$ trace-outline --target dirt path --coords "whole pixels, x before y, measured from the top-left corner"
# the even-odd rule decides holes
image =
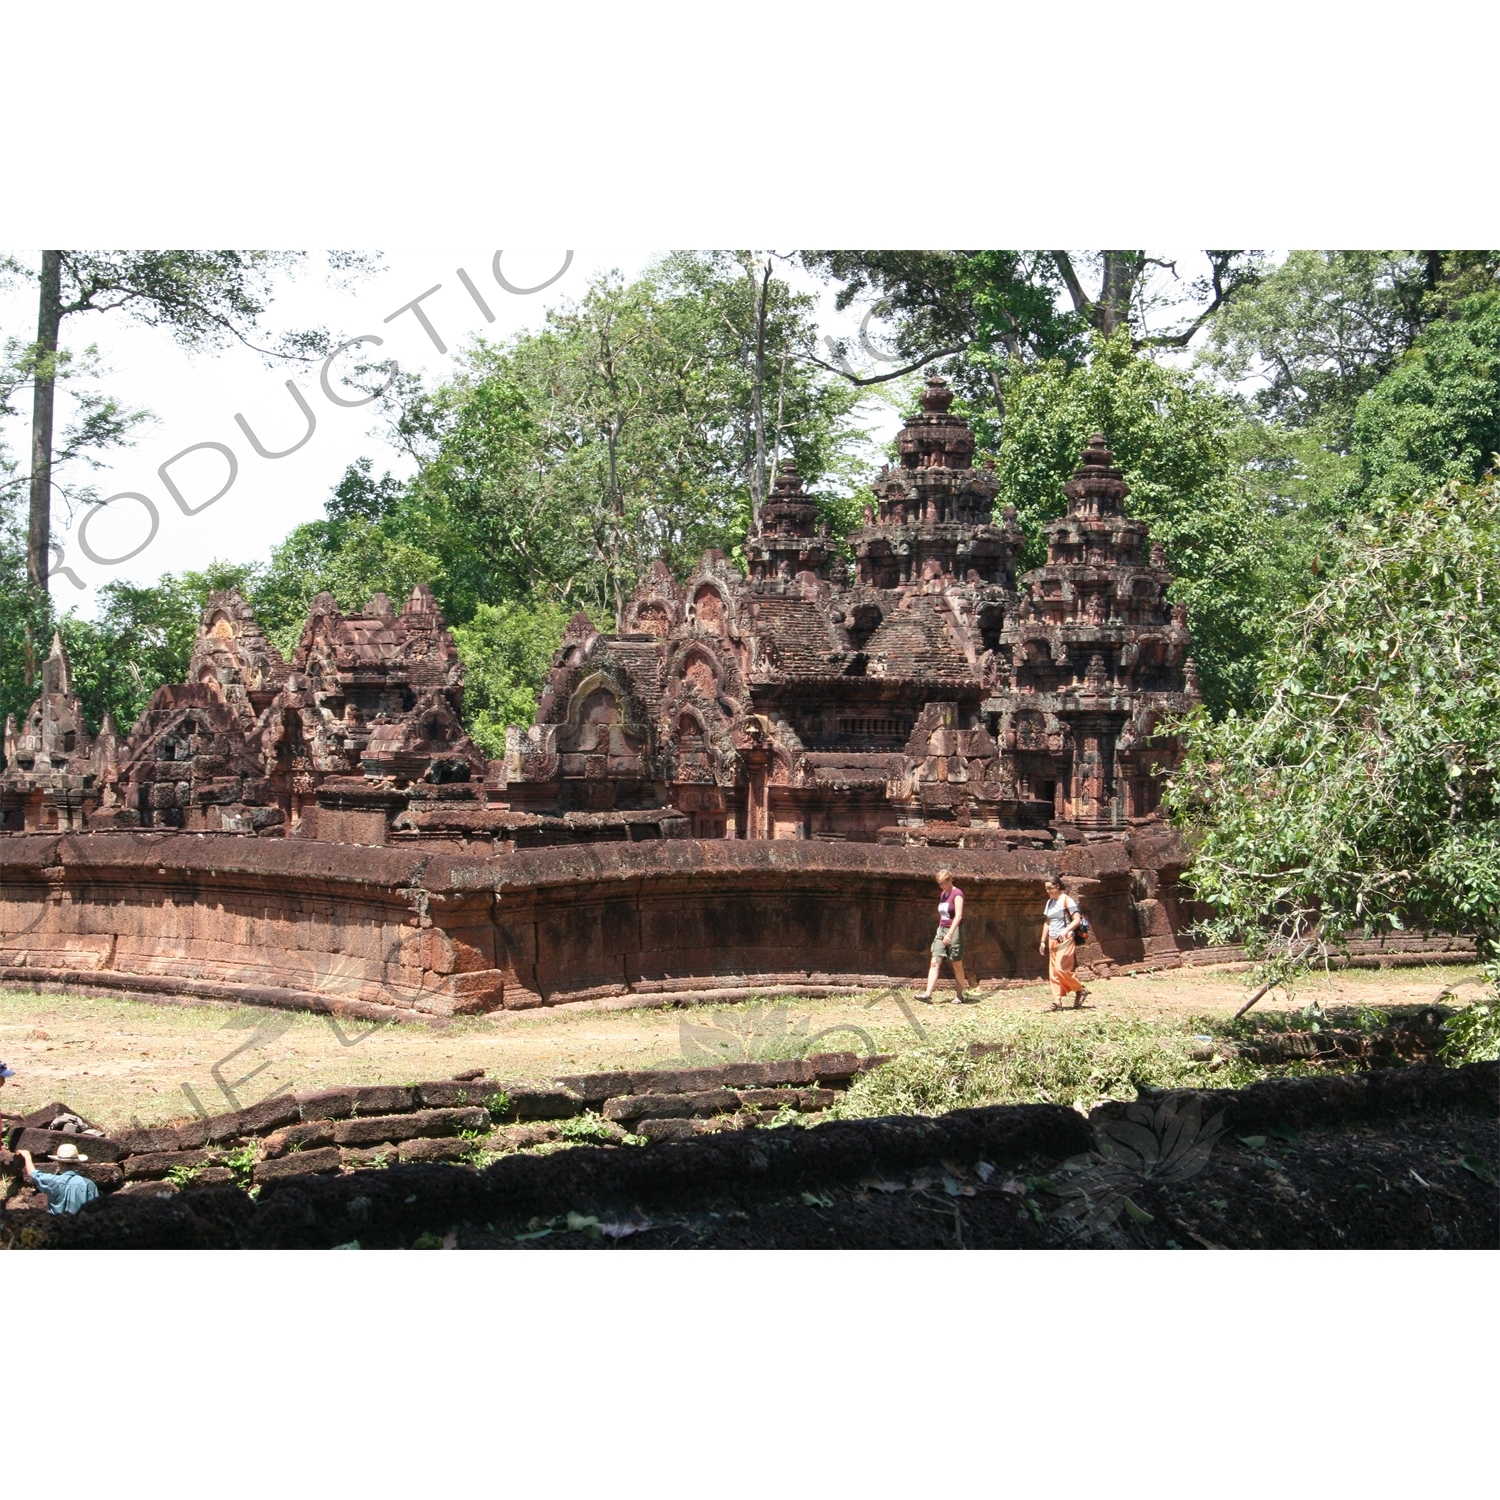
[[[410,1083],[483,1067],[491,1077],[545,1077],[563,1073],[795,1055],[818,1050],[895,1051],[934,1038],[960,1023],[983,1029],[985,1018],[1019,1011],[1046,1013],[1047,992],[1040,987],[989,994],[978,1006],[914,1005],[907,994],[818,1000],[774,998],[715,1008],[539,1011],[460,1021],[441,1031],[412,1025],[369,1026],[264,1009],[218,1004],[180,1006],[97,998],[0,991],[0,1057],[17,1073],[0,1094],[0,1109],[12,1116],[61,1099],[106,1128],[160,1124],[199,1112],[218,1113],[285,1091],[354,1083]],[[1174,1028],[1226,1022],[1246,997],[1243,975],[1221,970],[1182,970],[1098,983],[1090,1008]],[[1430,1004],[1447,985],[1472,996],[1477,970],[1435,966],[1387,971],[1354,970],[1308,984],[1295,998],[1262,1001],[1265,1012],[1295,1011],[1314,999],[1326,1009]],[[1046,1024],[1067,1027],[1074,1013],[1046,1016]]]

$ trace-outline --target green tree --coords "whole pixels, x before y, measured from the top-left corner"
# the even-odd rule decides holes
[[[1266,418],[1293,428],[1311,428],[1332,451],[1348,454],[1355,442],[1354,417],[1359,400],[1393,371],[1426,330],[1452,314],[1458,301],[1493,286],[1500,260],[1495,252],[1298,250],[1241,291],[1215,314],[1199,361],[1233,384],[1252,384],[1251,408]]]
[[[464,716],[469,732],[487,756],[498,760],[505,754],[505,733],[507,726],[529,726],[534,720],[538,697],[570,616],[562,605],[543,599],[479,605],[469,624],[454,628],[455,641],[466,670]]]
[[[835,367],[858,385],[894,380],[930,363],[947,375],[964,402],[962,410],[975,425],[981,449],[997,450],[1006,417],[1006,380],[1027,364],[1060,360],[1071,366],[1088,358],[1090,331],[1109,339],[1124,332],[1136,349],[1185,348],[1214,315],[1259,275],[1259,252],[1207,251],[1205,274],[1185,282],[1173,262],[1144,251],[807,251],[800,257],[810,273],[840,284],[835,303],[841,311],[865,299],[892,347],[882,351],[864,334],[860,340],[824,341]],[[878,358],[874,372],[860,376],[849,363],[857,344]]]
[[[1257,658],[1287,586],[1279,565],[1285,554],[1287,524],[1260,504],[1235,470],[1236,448],[1245,441],[1243,415],[1231,399],[1190,376],[1133,351],[1128,334],[1094,335],[1091,363],[1074,367],[1059,359],[1014,371],[1006,382],[1007,423],[997,466],[1000,488],[997,504],[1014,503],[1029,542],[1022,566],[1035,566],[1045,558],[1041,524],[1065,512],[1064,482],[1077,466],[1090,433],[1103,431],[1131,488],[1127,513],[1149,523],[1176,576],[1170,597],[1187,605],[1205,698],[1215,713],[1248,702],[1253,692]]]
[[[346,613],[358,612],[377,593],[384,593],[398,610],[417,584],[427,584],[443,603],[450,590],[444,556],[461,553],[461,541],[453,537],[414,536],[413,515],[404,504],[404,489],[388,474],[375,483],[369,479],[370,460],[362,459],[351,465],[325,504],[325,519],[296,526],[273,550],[269,561],[245,590],[268,637],[288,659],[298,644],[312,600],[326,590]]]
[[[1353,455],[1359,466],[1356,488],[1360,494],[1384,497],[1407,494],[1455,479],[1476,480],[1495,463],[1500,449],[1500,290],[1492,290],[1458,301],[1447,315],[1435,320],[1389,373],[1360,400],[1353,415]]]
[[[1185,723],[1188,752],[1165,800],[1196,848],[1189,878],[1199,896],[1219,909],[1212,932],[1288,966],[1305,956],[1314,937],[1335,943],[1340,934],[1398,929],[1409,924],[1477,935],[1483,955],[1494,959],[1500,946],[1500,520],[1500,491],[1492,478],[1421,498],[1383,503],[1336,538],[1322,587],[1306,605],[1281,623],[1261,670],[1259,708],[1215,722],[1200,710]]]
[[[645,566],[659,554],[681,571],[709,547],[735,547],[752,519],[756,487],[779,457],[793,456],[803,474],[840,500],[854,486],[864,436],[852,418],[859,393],[801,359],[814,334],[810,298],[793,293],[764,260],[727,253],[669,255],[632,283],[610,274],[595,281],[580,300],[551,310],[542,328],[499,345],[478,341],[462,358],[456,378],[434,392],[399,381],[387,400],[394,435],[420,462],[406,495],[378,524],[442,559],[449,618],[462,624],[482,604],[541,596],[615,617]]]
[[[20,722],[35,697],[34,679],[37,642],[47,640],[52,626],[51,598],[28,587],[26,568],[26,526],[24,515],[18,515],[17,493],[0,491],[0,722],[13,713]],[[7,464],[7,456],[0,450],[0,471]]]

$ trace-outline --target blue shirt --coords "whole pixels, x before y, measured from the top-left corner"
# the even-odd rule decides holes
[[[60,1174],[38,1172],[34,1174],[34,1181],[48,1199],[50,1214],[76,1214],[83,1205],[99,1196],[97,1185],[73,1170],[69,1169]]]

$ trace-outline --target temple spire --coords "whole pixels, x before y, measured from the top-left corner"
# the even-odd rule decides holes
[[[67,695],[72,694],[71,663],[59,629],[55,629],[50,651],[43,670],[43,685],[45,691]]]

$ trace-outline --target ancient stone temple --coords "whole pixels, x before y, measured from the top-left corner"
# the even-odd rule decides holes
[[[10,831],[82,830],[89,807],[96,805],[114,776],[120,739],[112,717],[107,715],[97,737],[89,735],[80,699],[73,691],[71,663],[60,635],[55,632],[49,656],[43,664],[41,691],[19,728],[11,715],[4,724],[4,770],[0,774],[0,827]]]
[[[1156,732],[1161,717],[1197,701],[1184,612],[1164,600],[1170,577],[1144,523],[1124,516],[1127,488],[1101,435],[1095,435],[1067,489],[1068,514],[1048,526],[1048,563],[1016,579],[1023,538],[1012,510],[992,521],[997,484],[991,468],[973,468],[973,432],[951,413],[952,391],[934,376],[898,438],[899,465],[882,471],[852,547],[852,575],[789,462],[745,547],[749,578],[714,551],[681,583],[657,562],[630,599],[619,635],[602,635],[581,615],[568,630],[531,729],[509,732],[504,791],[513,809],[680,810],[695,836],[1005,845],[1007,830],[1062,838],[1118,833],[1156,814],[1156,768],[1171,764],[1176,746]]]
[[[7,723],[0,803],[8,830],[160,830],[260,834],[383,844],[392,822],[416,803],[485,803],[488,763],[461,726],[463,668],[432,593],[419,585],[399,614],[380,593],[358,614],[345,616],[329,594],[318,595],[290,664],[265,637],[248,603],[234,590],[211,595],[202,615],[186,683],[159,687],[126,739],[107,720],[98,738],[89,737],[60,638],[44,668],[42,689],[23,730]]]
[[[236,592],[209,597],[185,683],[159,688],[128,737],[89,734],[59,640],[24,726],[7,724],[0,790],[0,983],[241,1000],[378,1019],[432,1017],[569,1002],[624,1004],[880,988],[926,971],[934,870],[950,862],[967,888],[970,972],[1004,984],[1035,976],[1041,876],[1068,875],[1095,928],[1080,958],[1085,973],[1183,960],[1197,912],[1180,880],[1187,854],[1157,813],[1157,771],[1178,753],[1160,721],[1197,700],[1185,618],[1165,600],[1170,579],[1100,435],[1066,487],[1066,513],[1047,527],[1047,562],[1017,577],[1024,540],[1013,514],[994,515],[997,483],[936,377],[898,437],[898,462],[877,476],[862,526],[848,539],[828,535],[795,467],[783,464],[738,566],[711,550],[683,580],[658,561],[641,580],[612,634],[579,613],[563,635],[531,726],[509,730],[504,761],[488,762],[462,728],[463,667],[432,594],[418,587],[399,611],[380,594],[351,615],[320,595],[288,660],[279,655]]]
[[[1016,577],[1024,540],[1011,508],[994,520],[995,472],[973,466],[974,438],[944,381],[933,375],[897,440],[899,463],[877,475],[862,526],[844,544],[829,535],[792,462],[784,463],[744,550],[749,577],[713,550],[680,582],[659,560],[644,576],[611,635],[579,613],[563,637],[531,727],[509,730],[505,762],[488,763],[462,727],[463,669],[432,592],[419,585],[399,612],[380,593],[354,615],[320,594],[289,662],[269,643],[245,600],[232,590],[208,599],[185,683],[160,687],[124,742],[110,724],[90,737],[59,638],[24,728],[7,724],[0,804],[9,830],[184,830],[369,844],[442,842],[482,854],[546,844],[688,837],[1001,847],[1111,836],[1155,818],[1159,770],[1177,753],[1158,723],[1197,700],[1185,614],[1165,601],[1170,578],[1144,524],[1125,515],[1127,488],[1101,435],[1094,435],[1066,489],[1067,513],[1047,526],[1047,563]]]

